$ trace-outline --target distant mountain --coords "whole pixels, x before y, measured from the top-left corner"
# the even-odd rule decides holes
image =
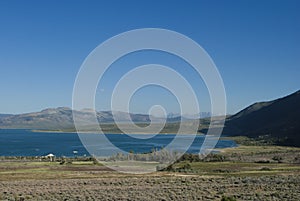
[[[0,114],[0,118],[9,117],[7,116],[12,116],[12,114]]]
[[[210,112],[201,112],[198,114],[185,114],[181,115],[180,113],[170,113],[166,116],[169,118],[178,118],[182,117],[184,119],[192,119],[207,118],[212,116]]]
[[[253,137],[265,136],[266,135],[273,139],[277,139],[278,144],[285,145],[300,146],[300,90],[285,97],[275,100],[267,102],[262,102],[256,103],[246,108],[234,115],[229,117],[226,121],[224,131],[223,129],[223,134],[232,135],[236,136],[239,135]]]
[[[200,114],[200,118],[208,118],[214,115],[211,114],[211,112],[200,112],[199,116]]]
[[[35,129],[50,129],[57,128],[59,129],[63,127],[69,127],[73,126],[72,113],[72,111],[68,108],[58,108],[54,109],[46,109],[39,112],[30,113],[5,116],[0,117],[0,128],[14,128]]]
[[[28,113],[24,114],[12,115],[0,115],[0,128],[11,128],[34,129],[52,129],[56,130],[70,128],[74,128],[73,113],[79,118],[79,122],[83,125],[89,125],[93,122],[94,118],[94,114],[93,110],[87,109],[79,111],[73,111],[69,108],[65,107],[61,107],[57,108],[51,108],[43,110],[39,112]],[[115,112],[115,120],[122,122],[129,122],[131,117],[133,122],[138,123],[146,123],[150,122],[150,116],[143,114],[130,114],[123,112]],[[96,112],[97,119],[101,123],[113,123],[114,121],[113,115],[111,111],[104,111],[100,112]],[[152,116],[151,119],[158,122],[163,119],[157,118]],[[176,121],[177,119],[170,118],[169,121]]]

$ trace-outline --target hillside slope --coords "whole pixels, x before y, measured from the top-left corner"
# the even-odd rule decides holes
[[[277,140],[278,144],[287,145],[300,146],[300,91],[297,92],[282,98],[273,101],[256,103],[248,107],[227,119],[223,133],[223,134],[236,136],[238,135],[252,137],[256,137],[268,135],[270,137]]]

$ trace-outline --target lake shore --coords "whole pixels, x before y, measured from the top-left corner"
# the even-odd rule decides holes
[[[75,134],[81,133],[84,134],[99,134],[98,131],[84,131],[80,132],[74,131],[54,130],[44,130],[34,129],[29,131],[37,133],[39,132],[44,133],[55,133],[70,134],[68,133]],[[128,134],[133,135],[153,135],[153,133],[134,132],[129,132]],[[169,135],[176,135],[177,133],[171,133],[167,132],[169,133],[160,133],[158,134]],[[104,133],[107,134],[121,134],[127,135],[124,133],[117,132],[113,132],[111,133]],[[196,135],[204,136],[206,135],[202,133],[197,133]],[[190,134],[182,133],[178,133],[180,135],[188,135]]]
[[[115,134],[93,134],[89,133],[79,134],[72,132],[67,133],[59,131],[54,132],[47,130],[43,132],[27,130],[12,130],[9,129],[5,130],[0,130],[0,143],[5,141],[5,149],[2,145],[0,148],[0,155],[5,156],[44,156],[51,153],[58,157],[63,156],[70,157],[74,156],[73,152],[75,151],[77,156],[87,156],[94,153],[101,153],[101,156],[108,156],[111,149],[106,149],[113,143],[119,150],[118,152],[150,153],[153,150],[159,150],[163,147],[167,147],[172,142],[179,143],[171,150],[175,151],[191,153],[199,153],[201,146],[205,139],[205,136],[200,134],[196,135],[190,134],[159,134],[155,135],[151,134],[140,134],[136,133],[131,135],[121,134],[113,133]],[[215,148],[231,147],[236,146],[235,142],[231,140],[219,140]],[[88,150],[91,147],[96,147],[94,151]]]

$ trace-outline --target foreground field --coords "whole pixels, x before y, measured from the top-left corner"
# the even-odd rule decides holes
[[[204,161],[194,161],[189,155],[183,160],[173,165],[169,170],[146,174],[137,175],[118,173],[92,161],[71,161],[64,163],[46,161],[42,162],[29,160],[1,160],[0,165],[0,200],[152,200],[257,200],[300,200],[300,180],[299,149],[295,148],[268,146],[241,146],[234,149],[226,149],[216,155],[209,157]]]
[[[103,175],[94,175],[94,178],[84,179],[79,176],[74,175],[72,179],[62,179],[56,178],[50,179],[25,179],[14,181],[2,181],[0,184],[2,200],[153,200],[221,200],[223,196],[233,196],[238,200],[299,200],[300,190],[299,179],[299,175],[270,175],[258,177],[241,177],[233,176],[229,177],[217,176],[205,176],[191,175],[171,174],[161,173],[153,175],[141,176],[134,176],[114,174],[103,172]]]

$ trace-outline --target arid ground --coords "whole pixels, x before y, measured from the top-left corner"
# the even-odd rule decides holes
[[[241,146],[237,148],[224,150],[216,156],[209,157],[206,161],[194,161],[188,158],[173,165],[170,170],[138,175],[119,173],[108,169],[100,164],[96,164],[92,161],[69,161],[63,164],[58,162],[21,160],[1,159],[0,166],[0,200],[152,200],[270,200],[300,200],[300,149],[274,146]]]

